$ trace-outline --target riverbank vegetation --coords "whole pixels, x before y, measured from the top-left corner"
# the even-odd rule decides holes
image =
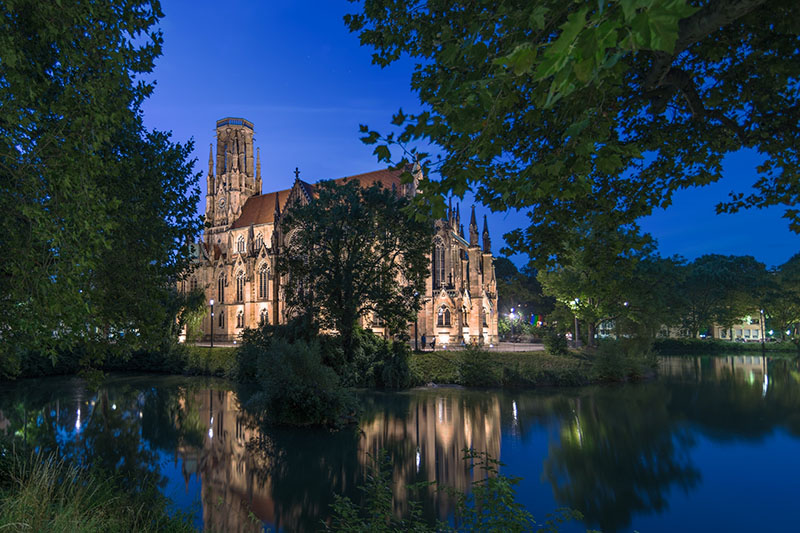
[[[145,479],[135,486],[146,490],[129,490],[111,474],[88,470],[56,456],[22,452],[17,449],[18,443],[0,442],[0,531],[44,531],[56,533],[81,533],[117,531],[168,532],[195,532],[188,515],[169,508],[169,502],[158,490],[157,486]]]

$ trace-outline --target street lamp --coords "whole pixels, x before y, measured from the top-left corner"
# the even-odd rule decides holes
[[[515,309],[513,306],[510,311],[509,317],[511,321],[511,342],[514,342],[514,322],[516,318]]]
[[[210,338],[210,348],[213,348],[214,323],[214,300],[210,298],[211,314],[211,324],[210,333],[211,331]]]
[[[762,348],[762,356],[765,351],[765,314],[763,309],[760,309],[761,340]]]
[[[579,298],[575,298],[573,302],[575,306],[574,321],[574,348],[579,348],[578,328],[577,307],[580,302]]]
[[[418,290],[414,292],[415,301],[417,304],[415,311],[415,326],[414,330],[415,340],[415,351],[419,351],[418,340],[418,311],[419,313],[418,300],[419,295]]]

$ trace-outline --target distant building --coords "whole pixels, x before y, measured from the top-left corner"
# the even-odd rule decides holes
[[[276,260],[283,247],[283,237],[280,228],[281,215],[298,203],[304,205],[315,199],[315,186],[299,179],[298,172],[290,189],[263,194],[260,155],[253,145],[254,125],[243,118],[225,118],[216,122],[217,152],[210,148],[205,215],[207,226],[202,240],[195,248],[195,271],[180,284],[183,290],[203,289],[207,300],[214,300],[214,340],[232,341],[238,338],[244,328],[257,326],[261,323],[280,324],[287,320],[282,278],[276,275]],[[488,228],[484,217],[481,245],[473,206],[469,228],[469,241],[465,238],[458,208],[450,207],[445,219],[435,222],[434,244],[431,253],[431,269],[416,326],[418,337],[425,335],[429,344],[435,340],[438,346],[477,342],[487,344],[497,342],[497,290]],[[402,195],[415,196],[422,175],[417,171],[411,184],[401,183],[401,171],[387,169],[338,179],[340,183],[356,180],[365,187],[377,183]],[[362,316],[362,325],[380,334],[385,333],[379,318]],[[207,316],[203,323],[204,337],[211,337],[211,317]],[[410,336],[414,338],[414,325],[410,324]]]

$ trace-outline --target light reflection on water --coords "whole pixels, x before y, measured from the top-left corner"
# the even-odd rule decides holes
[[[234,391],[228,383],[194,378],[117,376],[98,392],[87,391],[80,379],[66,378],[30,381],[0,387],[0,433],[16,435],[44,449],[115,470],[134,487],[149,473],[178,505],[195,512],[197,525],[216,531],[260,531],[264,526],[289,530],[318,530],[337,492],[356,498],[370,458],[385,449],[393,459],[394,496],[398,512],[408,508],[411,484],[430,481],[467,491],[474,478],[461,458],[464,447],[486,452],[506,463],[505,473],[522,476],[518,497],[538,518],[562,505],[583,511],[587,522],[566,527],[576,531],[585,529],[669,531],[693,529],[686,516],[715,514],[715,523],[735,530],[747,522],[747,512],[725,505],[728,484],[719,481],[731,473],[718,463],[730,453],[730,468],[740,469],[745,483],[769,494],[771,485],[797,494],[800,469],[795,458],[800,432],[800,368],[796,360],[735,356],[661,359],[659,381],[635,385],[521,392],[473,391],[445,388],[418,390],[395,394],[363,393],[364,413],[359,430],[327,431],[260,430],[239,406],[249,396],[245,390]],[[430,486],[419,494],[426,517],[447,517],[454,507],[451,498]],[[784,463],[785,467],[768,472],[733,462],[743,449]],[[794,508],[775,494],[770,501],[770,522],[778,528],[790,527]],[[707,507],[712,489],[721,508]]]

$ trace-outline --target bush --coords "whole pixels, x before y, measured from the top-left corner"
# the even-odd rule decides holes
[[[547,352],[552,355],[564,355],[568,353],[568,345],[566,337],[552,328],[548,328],[544,330],[543,337],[543,343]]]
[[[735,342],[718,339],[672,338],[668,339],[656,339],[654,346],[655,350],[661,355],[681,355],[700,354],[704,355],[719,354],[725,354],[733,352],[747,352],[762,351],[761,342]],[[788,340],[784,342],[766,342],[763,348],[766,352],[798,352],[798,346]]]
[[[466,386],[483,387],[491,387],[500,385],[500,379],[496,370],[499,366],[492,358],[488,351],[482,349],[476,346],[469,346],[460,352],[457,361],[458,382],[462,385]]]
[[[255,411],[261,420],[276,425],[302,426],[321,425],[338,428],[353,417],[355,402],[351,394],[340,385],[340,381],[334,370],[323,364],[318,342],[299,340],[292,344],[281,338],[273,338],[267,347],[257,356],[258,364],[256,380],[260,390],[252,396],[246,406],[250,410]]]

